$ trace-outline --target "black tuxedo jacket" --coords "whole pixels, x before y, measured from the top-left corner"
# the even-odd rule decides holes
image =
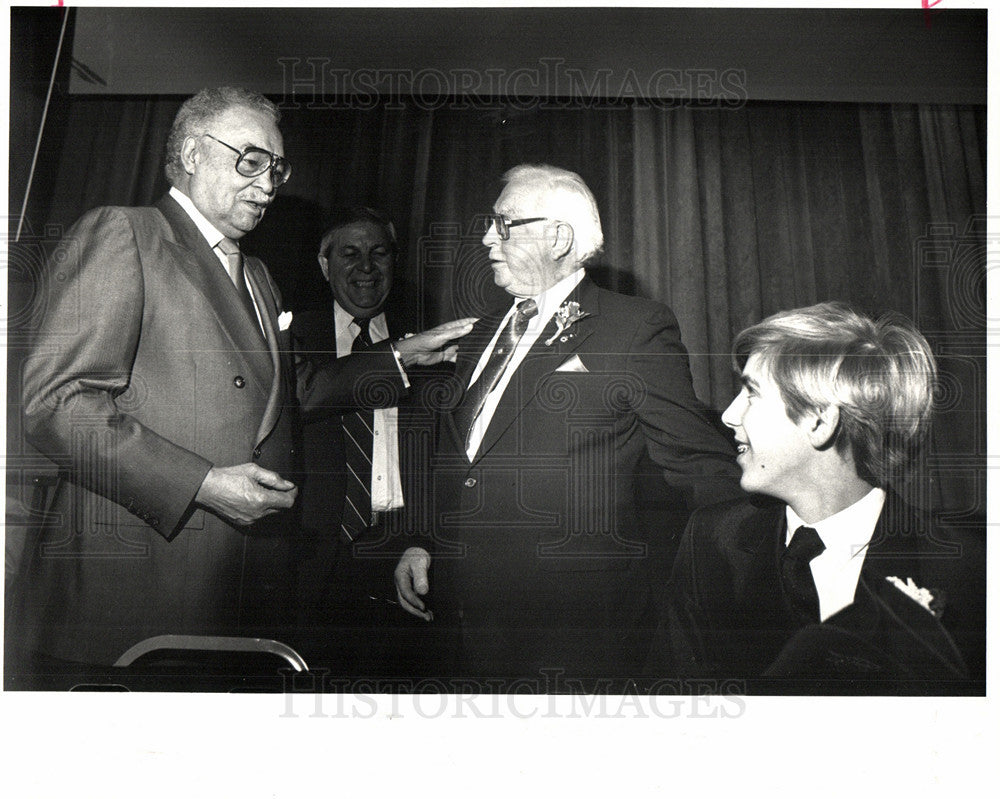
[[[789,616],[782,594],[778,565],[786,534],[785,504],[756,496],[701,509],[692,517],[681,543],[671,578],[668,623],[676,673],[687,676],[746,680],[747,691],[773,693],[977,693],[983,689],[985,662],[985,553],[983,536],[943,529],[889,492],[864,561],[853,604],[821,623],[801,627]],[[936,596],[935,616],[886,580],[890,575],[929,589]]]
[[[439,624],[448,616],[461,626],[461,657],[458,669],[465,676],[535,677],[546,667],[576,676],[633,675],[642,662],[648,639],[642,632],[655,603],[648,577],[663,550],[664,526],[649,534],[639,523],[639,484],[644,463],[675,491],[675,512],[681,525],[693,506],[739,492],[733,447],[693,392],[687,357],[673,313],[660,304],[603,290],[585,278],[570,295],[587,315],[556,337],[555,320],[550,320],[507,386],[473,462],[464,454],[464,431],[457,429],[451,412],[444,413],[431,493],[435,505],[431,604]],[[500,319],[483,320],[459,345],[453,405],[457,404]]]

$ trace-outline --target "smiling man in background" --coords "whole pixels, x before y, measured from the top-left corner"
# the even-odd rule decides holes
[[[358,410],[324,407],[308,409],[303,413],[303,453],[305,476],[300,504],[305,556],[300,566],[297,608],[304,653],[342,674],[371,674],[393,668],[393,624],[406,623],[402,614],[391,614],[392,562],[378,556],[376,545],[401,527],[403,503],[416,501],[415,481],[426,477],[418,468],[401,471],[400,419],[409,420],[406,406]],[[394,225],[382,212],[362,207],[335,212],[319,245],[318,264],[333,293],[330,305],[297,313],[291,327],[297,352],[334,352],[339,360],[403,334],[393,327],[384,310],[392,285],[399,248]]]

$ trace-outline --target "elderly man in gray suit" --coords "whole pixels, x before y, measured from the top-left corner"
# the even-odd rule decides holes
[[[140,640],[160,634],[266,635],[284,629],[292,570],[288,512],[295,502],[293,430],[296,381],[305,401],[350,399],[354,382],[374,367],[401,370],[409,363],[440,360],[440,347],[468,326],[447,325],[384,349],[377,364],[373,357],[339,365],[336,379],[323,379],[323,363],[296,370],[291,358],[280,295],[263,262],[242,254],[237,242],[257,225],[292,169],[285,158],[277,108],[265,98],[239,88],[204,89],[181,106],[168,138],[166,172],[172,188],[153,208],[104,207],[88,212],[67,232],[80,256],[67,264],[51,264],[46,287],[46,311],[25,367],[23,395],[26,437],[63,469],[51,520],[26,556],[16,594],[17,649],[29,655],[23,673],[74,671],[84,665],[107,665]]]

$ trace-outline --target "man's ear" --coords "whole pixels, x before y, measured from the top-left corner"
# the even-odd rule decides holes
[[[809,428],[807,432],[810,443],[815,449],[824,449],[832,445],[839,426],[839,408],[833,404],[807,414],[806,419]]]
[[[201,156],[197,138],[193,136],[189,136],[183,142],[180,153],[182,166],[187,174],[194,174],[195,167]]]
[[[329,273],[328,260],[323,253],[320,253],[316,256],[325,280],[329,283]]]
[[[567,255],[572,250],[574,239],[574,232],[572,226],[565,222],[556,222],[556,228],[555,235],[552,241],[551,248],[553,260],[559,260]]]

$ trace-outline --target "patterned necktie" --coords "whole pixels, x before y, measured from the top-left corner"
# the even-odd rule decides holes
[[[514,353],[517,345],[527,328],[529,320],[537,314],[537,305],[534,299],[526,299],[518,304],[507,325],[501,333],[487,362],[475,383],[467,389],[461,403],[454,413],[454,420],[459,431],[464,431],[466,448],[468,448],[472,429],[490,392],[495,388]]]
[[[819,619],[819,599],[809,563],[826,549],[815,528],[802,526],[795,531],[789,544],[781,555],[781,576],[783,588],[793,610],[803,623],[817,623]]]
[[[228,262],[228,273],[240,297],[241,303],[254,323],[254,327],[260,331],[260,327],[254,304],[246,282],[244,260],[237,243],[229,238],[223,238],[217,245],[218,249],[226,255]]]
[[[341,522],[341,535],[348,541],[355,541],[371,524],[372,517],[371,502],[371,480],[373,440],[373,410],[362,410],[344,414],[342,419],[343,437],[347,470],[345,501]],[[352,345],[352,353],[363,352],[373,345],[369,329],[370,319],[355,318],[353,322],[361,328]]]

